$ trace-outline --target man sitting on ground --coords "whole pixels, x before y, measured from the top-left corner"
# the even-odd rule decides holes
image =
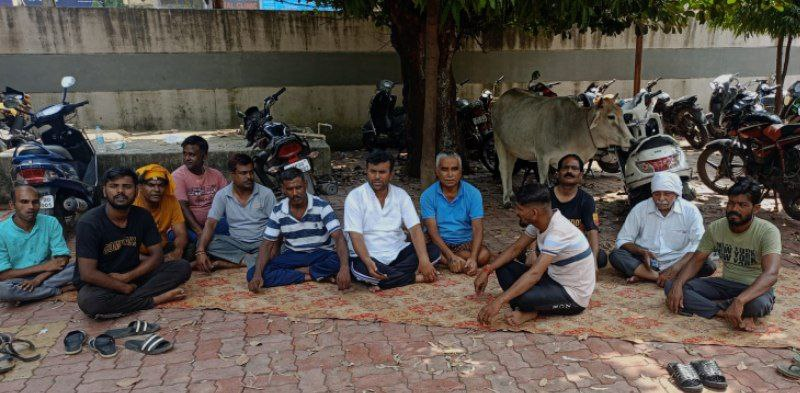
[[[481,269],[474,283],[476,292],[479,296],[485,290],[490,273],[496,270],[498,281],[504,292],[482,308],[478,316],[479,322],[489,325],[505,304],[510,304],[512,311],[505,317],[508,324],[515,327],[534,319],[539,315],[571,315],[581,313],[588,305],[596,283],[595,263],[591,248],[584,234],[558,211],[552,209],[549,189],[543,185],[534,183],[523,186],[515,198],[515,211],[522,224],[527,226],[523,235],[488,265]],[[539,255],[528,246],[537,241]]]
[[[376,150],[369,154],[366,160],[366,167],[368,182],[352,190],[346,198],[344,210],[345,230],[350,238],[353,250],[351,254],[351,270],[356,279],[373,286],[371,290],[386,289],[408,285],[417,282],[434,282],[437,278],[433,263],[439,262],[440,250],[432,244],[426,246],[423,232],[412,200],[404,190],[391,184],[394,167],[394,159],[388,152]],[[410,232],[411,244],[407,242],[403,226]]]
[[[459,154],[447,152],[436,155],[436,175],[439,180],[423,192],[420,201],[422,218],[432,242],[439,248],[450,270],[455,273],[463,272],[472,276],[477,274],[478,267],[487,264],[491,255],[483,243],[483,203],[480,191],[472,185],[462,180],[462,162]]]
[[[254,182],[254,162],[247,154],[237,153],[230,158],[228,165],[233,181],[215,195],[202,235],[198,242],[196,267],[206,272],[219,268],[251,267],[255,265],[268,218],[275,204],[275,196],[269,188]],[[215,235],[214,232],[217,224],[224,215],[227,219],[230,235]]]
[[[665,289],[669,310],[686,315],[694,314],[707,318],[719,317],[727,319],[734,328],[752,331],[755,327],[755,319],[768,315],[771,311],[775,301],[774,286],[778,279],[781,262],[780,257],[782,250],[780,233],[777,227],[768,221],[754,216],[759,210],[763,191],[762,186],[751,178],[741,178],[729,189],[725,218],[718,219],[710,224],[691,260],[683,268],[674,280],[666,283]],[[723,266],[723,277],[694,278],[712,252],[718,253]]]
[[[255,293],[262,287],[273,287],[301,283],[307,281],[320,281],[334,278],[341,291],[350,287],[349,255],[346,241],[335,213],[327,201],[307,193],[307,185],[302,172],[294,167],[281,173],[279,177],[282,187],[282,191],[286,198],[277,204],[270,215],[259,252],[257,265],[247,270],[248,288]],[[279,255],[269,258],[280,237],[287,248]]]
[[[220,171],[205,165],[205,161],[208,155],[209,145],[205,139],[196,135],[191,135],[182,142],[183,158],[183,164],[172,173],[175,195],[180,204],[187,228],[188,238],[191,243],[195,243],[202,232],[214,197],[218,191],[227,186],[228,182]],[[215,229],[215,234],[228,234],[227,224],[223,217],[218,223]]]
[[[593,197],[581,187],[583,176],[583,160],[575,154],[567,154],[558,161],[557,184],[551,189],[551,201],[554,208],[558,209],[560,213],[582,231],[587,238],[599,269],[607,265],[607,256],[605,251],[599,248],[599,219],[596,209],[596,205]]]
[[[181,260],[164,263],[160,236],[154,220],[147,210],[133,205],[137,192],[137,174],[130,168],[111,168],[105,174],[101,185],[107,202],[90,210],[81,217],[76,228],[76,244],[77,266],[74,277],[75,284],[79,289],[77,302],[80,309],[89,316],[96,318],[112,318],[140,310],[153,308],[155,305],[184,298],[186,293],[179,286],[189,279],[192,269],[187,261]],[[140,259],[139,246],[147,247],[149,256]]]
[[[71,283],[74,272],[74,263],[69,263],[70,251],[65,242],[61,225],[55,217],[39,214],[40,206],[40,198],[36,189],[26,185],[14,186],[10,207],[14,210],[14,214],[0,223],[0,301],[11,302],[21,302],[43,299],[60,294]]]
[[[174,261],[184,258],[184,252],[188,244],[188,238],[183,214],[180,205],[174,195],[174,183],[168,170],[160,165],[156,164],[150,164],[137,169],[136,173],[139,177],[139,189],[133,205],[146,209],[150,213],[154,220],[161,238],[161,246],[165,254],[164,261]],[[139,252],[143,257],[148,255],[147,249],[143,247]],[[174,235],[174,241],[168,240],[168,233],[171,229]],[[194,255],[186,255],[192,259]]]
[[[670,172],[659,172],[651,179],[652,198],[641,202],[634,207],[627,217],[618,235],[616,242],[617,248],[609,255],[612,266],[625,275],[631,284],[640,280],[655,281],[661,286],[676,275],[679,270],[691,259],[704,232],[703,219],[698,208],[681,197],[682,183],[678,175]],[[717,269],[713,262],[706,260],[698,272],[700,276],[709,276]]]

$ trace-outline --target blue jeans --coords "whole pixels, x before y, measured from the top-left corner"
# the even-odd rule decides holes
[[[229,235],[229,228],[226,217],[224,216],[218,221],[214,234],[217,235]],[[198,238],[198,234],[193,231],[187,227],[188,242],[191,244],[196,242]],[[175,235],[173,230],[169,229],[167,232],[167,240],[171,242],[175,240]]]
[[[309,252],[297,252],[288,249],[268,262],[262,274],[263,282],[263,287],[273,287],[301,283],[305,281],[305,274],[294,269],[302,267],[308,267],[311,276],[316,282],[335,275],[339,272],[340,266],[340,262],[338,256],[335,251],[324,250],[320,250]],[[248,282],[254,277],[256,265],[248,269],[247,276]]]
[[[0,281],[0,301],[9,302],[21,302],[38,300],[58,295],[61,293],[61,287],[72,282],[75,266],[75,262],[65,265],[64,269],[56,273],[48,278],[40,285],[29,292],[21,289],[20,284],[24,281],[35,278],[36,274],[25,278],[19,278]]]

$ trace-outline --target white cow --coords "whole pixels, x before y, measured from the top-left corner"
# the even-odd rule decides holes
[[[509,206],[512,192],[512,172],[517,159],[537,161],[540,181],[545,183],[550,166],[555,166],[560,158],[567,154],[576,154],[585,161],[594,156],[598,149],[614,146],[628,148],[633,138],[624,122],[621,107],[616,104],[612,96],[598,98],[594,107],[590,108],[581,107],[570,97],[541,97],[521,89],[511,89],[502,95],[496,105],[493,115],[495,147],[497,151],[503,190],[503,204]]]

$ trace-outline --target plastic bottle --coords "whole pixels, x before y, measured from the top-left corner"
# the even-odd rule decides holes
[[[105,141],[101,127],[98,124],[95,129],[97,150],[99,151],[103,151],[104,152],[106,150]]]

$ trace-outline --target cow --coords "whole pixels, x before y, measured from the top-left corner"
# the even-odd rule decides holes
[[[633,138],[624,121],[621,108],[611,95],[596,99],[594,107],[590,108],[580,107],[574,99],[569,97],[547,97],[537,96],[525,90],[515,88],[507,91],[499,98],[493,114],[495,147],[498,155],[503,192],[503,205],[509,207],[512,190],[512,172],[517,159],[532,161],[537,160],[540,182],[546,182],[550,166],[555,166],[560,158],[567,154],[576,154],[585,162],[596,154],[599,149],[614,146],[629,148]]]

